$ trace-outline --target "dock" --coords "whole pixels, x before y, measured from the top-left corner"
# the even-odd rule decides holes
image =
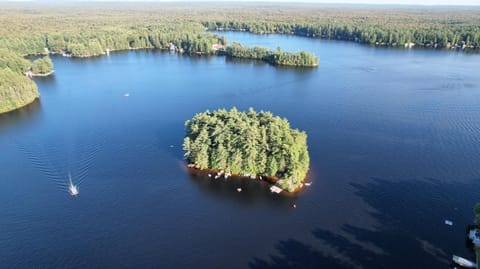
[[[283,191],[282,190],[280,187],[273,185],[275,186],[271,186],[270,189],[271,192],[274,192],[278,194]]]

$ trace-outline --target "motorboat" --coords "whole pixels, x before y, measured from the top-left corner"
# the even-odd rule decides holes
[[[71,195],[73,196],[77,196],[79,193],[77,185],[74,185],[72,181],[71,175],[69,175],[69,184],[68,188]]]

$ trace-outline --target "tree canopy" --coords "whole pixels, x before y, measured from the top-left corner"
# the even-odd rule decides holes
[[[226,47],[225,54],[232,57],[252,59],[262,60],[275,65],[293,66],[302,67],[313,67],[318,66],[319,58],[315,56],[310,53],[302,51],[294,53],[281,51],[281,49],[277,49],[277,51],[272,51],[262,47],[256,46],[252,48],[243,46],[240,44],[235,42],[230,46]]]
[[[31,68],[33,73],[35,74],[46,75],[51,73],[52,71],[53,73],[53,63],[49,57],[47,56],[39,58],[38,58],[33,61],[32,68]]]
[[[7,68],[17,75],[31,70],[33,74],[42,75],[50,73],[52,66],[49,58],[43,58],[32,63],[21,57],[27,55],[40,55],[55,53],[79,57],[99,56],[109,51],[145,48],[173,50],[190,54],[218,54],[223,53],[232,57],[259,59],[275,65],[302,66],[317,66],[319,59],[307,52],[284,52],[280,50],[272,51],[259,47],[244,47],[239,44],[228,45],[225,37],[207,32],[205,30],[238,30],[259,34],[272,33],[351,41],[378,46],[412,46],[474,50],[480,48],[480,9],[467,7],[443,8],[419,7],[414,9],[404,8],[332,6],[309,4],[290,4],[218,3],[214,5],[203,3],[184,5],[168,3],[94,3],[87,5],[75,3],[22,3],[0,2],[0,62],[0,69]],[[4,97],[0,102],[0,106],[7,107],[6,102]],[[16,90],[24,89],[27,84],[21,83]]]
[[[20,73],[12,71],[10,68],[0,68],[0,113],[7,112],[24,106],[32,102],[39,97],[39,94],[35,83],[24,75]]]
[[[220,109],[212,112],[207,111],[197,114],[190,120],[185,121],[186,133],[183,146],[187,162],[194,165],[199,169],[209,169],[222,170],[236,174],[254,174],[277,177],[279,186],[289,191],[295,191],[305,179],[309,166],[309,156],[307,148],[307,134],[296,129],[291,129],[288,121],[265,111],[255,112],[252,108],[245,112],[241,112],[234,108],[230,110]]]

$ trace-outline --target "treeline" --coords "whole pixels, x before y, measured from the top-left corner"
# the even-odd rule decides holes
[[[390,46],[403,46],[407,43],[413,43],[417,46],[444,48],[453,47],[480,48],[480,9],[476,7],[376,7],[320,5],[316,4],[299,4],[217,3],[213,5],[206,3],[192,3],[188,5],[161,3],[95,3],[88,6],[73,3],[69,4],[55,5],[27,3],[0,4],[0,19],[5,27],[0,28],[0,46],[31,54],[42,52],[45,47],[57,52],[67,48],[75,55],[97,55],[108,48],[112,50],[144,47],[165,48],[171,42],[189,52],[205,52],[211,47],[208,41],[199,39],[193,36],[202,33],[205,28],[223,30],[241,30],[259,34],[270,33],[290,34],[320,38],[355,41],[367,44]],[[187,39],[191,44],[180,44]]]
[[[32,65],[19,58],[20,55],[38,55],[52,53],[58,53],[78,57],[89,57],[103,54],[109,51],[145,48],[167,49],[190,54],[215,54],[225,48],[225,53],[233,57],[260,59],[277,65],[314,66],[319,61],[316,57],[305,52],[291,53],[276,51],[271,52],[261,48],[246,48],[236,44],[228,47],[225,38],[207,33],[205,29],[250,31],[259,34],[268,33],[289,34],[319,38],[345,40],[381,46],[416,46],[438,48],[449,48],[474,49],[480,48],[480,9],[467,7],[463,8],[429,8],[425,7],[405,8],[326,6],[311,4],[299,4],[217,3],[213,5],[205,3],[182,5],[167,3],[92,3],[87,6],[76,3],[24,3],[0,2],[0,46],[9,52],[0,51],[0,68],[6,67],[16,75],[30,71],[48,75],[52,67],[48,59],[38,61]]]
[[[317,38],[340,40],[353,41],[366,44],[382,46],[410,46],[410,42],[416,46],[438,48],[469,48],[474,49],[480,47],[480,26],[468,28],[453,29],[437,27],[437,28],[412,29],[403,27],[388,25],[378,25],[345,23],[327,22],[324,24],[292,24],[282,23],[260,22],[242,23],[240,24],[229,21],[221,22],[204,22],[204,25],[211,30],[232,30],[245,31],[257,34],[266,34],[270,33],[281,34],[289,34]]]
[[[253,47],[246,47],[234,42],[231,46],[227,46],[225,49],[225,54],[231,57],[244,58],[262,60],[270,63],[274,65],[292,66],[303,67],[311,67],[318,66],[319,58],[307,52],[302,51],[294,53],[288,52],[284,52],[279,48],[275,51],[269,50],[265,48],[257,46]]]
[[[159,49],[168,49],[173,48],[177,51],[188,53],[213,54],[215,51],[213,47],[214,44],[224,45],[227,41],[222,37],[206,33],[203,29],[199,31],[197,27],[193,27],[186,25],[173,28],[169,27],[131,27],[108,30],[82,31],[74,34],[70,33],[58,33],[18,37],[4,38],[0,39],[0,46],[24,55],[31,55],[47,53],[51,53],[69,55],[76,57],[88,57],[102,55],[109,51],[146,48]]]
[[[204,26],[211,30],[232,30],[245,31],[257,34],[266,34],[270,33],[296,35],[317,38],[351,41],[380,46],[411,46],[410,42],[419,47],[476,49],[480,48],[480,9],[476,7],[452,8],[439,8],[419,7],[415,8],[357,7],[342,7],[313,5],[309,6],[293,5],[288,9],[275,6],[263,6],[254,11],[245,8],[233,15],[229,10],[217,12],[215,16],[207,19],[202,22]]]
[[[16,73],[24,74],[25,73],[30,70],[31,70],[32,64],[31,62],[24,58],[20,55],[19,54],[9,50],[4,49],[0,49],[0,69],[3,69],[7,68]]]
[[[217,110],[212,112],[208,111],[197,114],[190,120],[186,121],[186,133],[183,146],[187,162],[194,165],[199,169],[208,169],[222,170],[235,174],[252,174],[279,177],[278,185],[289,191],[293,191],[298,188],[305,178],[309,167],[309,155],[307,149],[307,134],[296,129],[291,129],[288,121],[277,116],[273,116],[270,112],[261,111],[257,113],[252,108],[247,112],[239,112],[235,107],[229,111],[224,109]]]

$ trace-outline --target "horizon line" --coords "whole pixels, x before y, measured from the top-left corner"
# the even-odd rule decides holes
[[[57,0],[0,0],[0,2],[7,3],[50,3],[66,4],[71,3],[90,3],[94,2],[99,3],[111,3],[115,2],[128,3],[231,3],[244,4],[248,3],[253,4],[289,4],[296,5],[300,4],[335,5],[369,6],[402,6],[406,7],[411,6],[438,7],[476,7],[480,6],[480,2],[478,3],[421,3],[415,2],[411,3],[393,2],[380,3],[378,2],[355,2],[349,1],[333,2],[329,1],[303,0],[297,2],[289,0],[246,0],[242,1],[238,0],[168,0],[69,0],[65,1]]]

